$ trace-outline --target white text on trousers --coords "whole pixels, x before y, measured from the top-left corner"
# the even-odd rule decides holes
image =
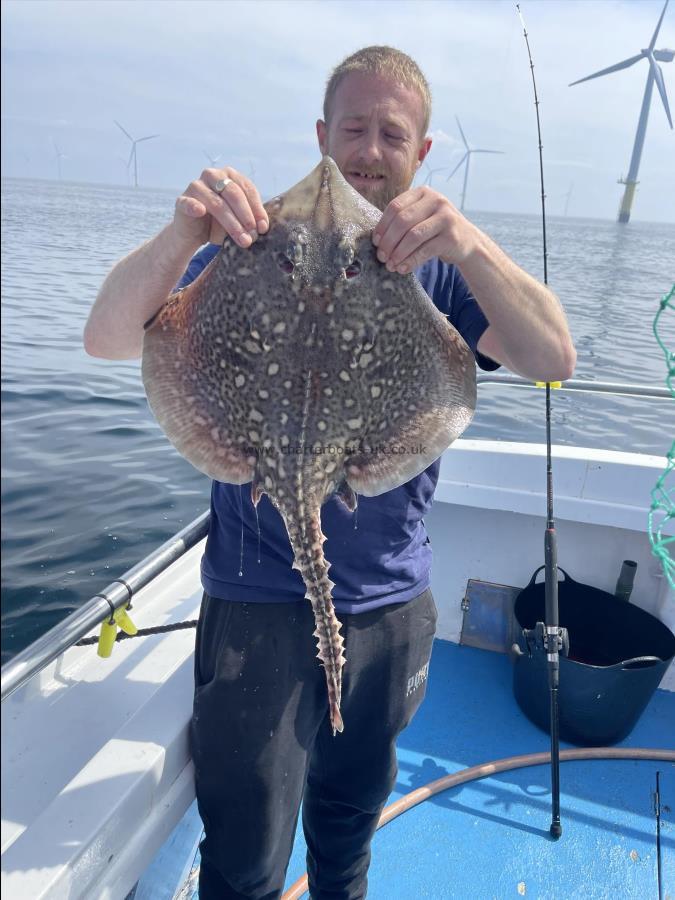
[[[407,697],[416,690],[427,680],[429,667],[428,661],[420,670],[408,679],[406,694]]]

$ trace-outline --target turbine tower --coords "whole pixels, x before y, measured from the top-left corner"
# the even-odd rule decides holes
[[[66,155],[61,152],[55,140],[52,137],[52,143],[54,148],[57,165],[58,176],[58,180],[61,181],[62,177],[61,160],[67,158]]]
[[[129,161],[125,158],[117,154],[116,159],[125,167],[126,177],[126,184],[130,186],[130,178]]]
[[[143,137],[139,139],[134,139],[123,127],[117,120],[114,120],[115,123],[126,136],[132,142],[132,146],[129,158],[128,166],[130,166],[133,159],[134,167],[134,187],[138,188],[137,161],[137,156],[136,147],[138,143],[158,137],[160,135],[152,135]]]
[[[629,221],[636,187],[638,183],[637,177],[645,139],[646,129],[654,83],[656,83],[671,130],[673,126],[662,71],[657,62],[671,62],[675,56],[675,51],[667,49],[655,50],[656,41],[669,1],[666,2],[649,45],[638,54],[621,62],[574,82],[570,86],[630,67],[645,57],[649,63],[649,70],[627,178],[620,178],[618,183],[623,184],[625,188],[618,215],[618,222],[625,223]]]
[[[465,154],[449,175],[445,181],[449,181],[458,169],[466,162],[462,192],[460,210],[464,211],[465,202],[471,154],[476,153],[502,154],[504,151],[499,151],[487,149],[475,148],[470,147],[467,141],[458,118],[456,117],[457,124],[466,150]]]

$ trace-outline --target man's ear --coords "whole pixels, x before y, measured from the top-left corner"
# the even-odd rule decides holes
[[[424,139],[424,140],[418,152],[418,157],[417,168],[419,168],[429,152],[431,148],[432,144],[432,139],[428,137]]]
[[[319,119],[316,123],[316,131],[319,145],[322,155],[326,155],[326,149],[327,145],[326,138],[326,133],[327,131],[326,124],[323,120]]]

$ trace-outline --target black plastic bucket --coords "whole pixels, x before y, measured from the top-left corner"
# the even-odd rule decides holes
[[[560,687],[559,691],[560,739],[574,744],[591,745],[611,745],[625,738],[632,730],[658,686],[675,654],[675,637],[669,628],[649,613],[604,591],[575,581],[564,570],[558,569],[565,577],[558,583],[559,623],[569,631],[569,654],[560,658]],[[515,600],[514,613],[517,632],[515,636],[513,686],[515,698],[523,711],[535,725],[550,732],[550,711],[546,652],[527,643],[521,629],[534,629],[537,622],[545,620],[545,584],[535,582],[541,566]]]

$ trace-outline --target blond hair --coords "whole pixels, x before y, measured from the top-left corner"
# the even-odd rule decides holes
[[[403,52],[388,46],[371,46],[362,49],[349,56],[335,68],[328,79],[324,99],[323,109],[324,121],[328,124],[331,108],[337,89],[344,78],[352,72],[357,72],[388,77],[407,88],[414,90],[420,95],[423,105],[423,115],[422,136],[426,135],[431,117],[431,92],[427,81],[420,69],[413,59]]]

